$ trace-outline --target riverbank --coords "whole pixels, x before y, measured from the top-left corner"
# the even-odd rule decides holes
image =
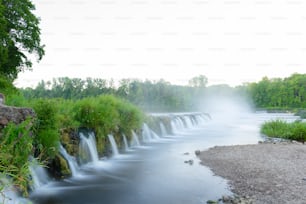
[[[212,148],[206,151],[202,151],[199,156],[203,165],[210,167],[213,172],[217,175],[228,179],[231,190],[239,196],[251,198],[255,203],[263,204],[264,203],[306,203],[306,146],[300,143],[282,142],[284,143],[266,143],[254,145],[248,145],[226,146]]]

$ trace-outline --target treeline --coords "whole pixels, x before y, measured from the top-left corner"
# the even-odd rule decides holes
[[[173,85],[164,80],[154,81],[147,80],[143,81],[136,79],[122,79],[117,85],[111,80],[88,78],[84,80],[76,78],[59,78],[52,81],[42,81],[34,88],[26,88],[21,90],[25,98],[29,99],[34,98],[55,98],[78,99],[106,94],[111,94],[127,100],[146,111],[151,111],[155,112],[162,111],[194,111],[198,109],[198,103],[214,95],[225,96],[238,96],[250,99],[249,101],[257,108],[272,109],[306,109],[306,74],[294,74],[289,77],[283,79],[279,78],[274,78],[270,79],[265,77],[260,81],[256,83],[248,83],[234,88],[227,85],[215,85],[207,87],[200,76],[190,80],[190,85],[187,86]]]
[[[284,109],[301,108],[306,108],[306,74],[294,74],[289,77],[284,79],[278,78],[268,79],[270,78],[265,77],[257,83],[253,83],[246,85],[247,90],[257,108],[280,108]]]
[[[146,111],[153,112],[187,111],[194,111],[199,110],[199,103],[212,95],[242,95],[246,95],[245,91],[242,87],[233,88],[227,85],[217,85],[206,87],[207,79],[205,76],[201,75],[190,79],[188,86],[173,85],[162,79],[158,81],[153,81],[147,80],[143,81],[136,79],[122,79],[116,86],[112,80],[89,78],[84,80],[77,78],[63,78],[53,79],[53,81],[42,81],[34,88],[29,88],[21,89],[21,92],[25,98],[29,99],[34,98],[53,98],[76,99],[80,99],[88,97],[93,97],[105,94],[111,94],[127,100],[137,106]]]
[[[192,99],[199,91],[200,87],[195,88],[190,86],[184,86],[172,85],[164,80],[154,81],[147,80],[143,81],[136,79],[122,79],[116,87],[112,80],[89,78],[84,80],[77,78],[64,78],[52,79],[54,81],[42,81],[34,88],[26,88],[20,90],[24,97],[28,99],[35,98],[53,98],[76,99],[80,99],[88,97],[93,97],[106,94],[111,94],[129,101],[146,111],[178,111],[176,110],[184,111],[192,109],[194,105]]]

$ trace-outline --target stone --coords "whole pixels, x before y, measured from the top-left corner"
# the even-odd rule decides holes
[[[5,98],[4,94],[0,93],[0,105],[4,105],[5,103]]]
[[[196,150],[195,153],[196,156],[199,156],[201,152],[200,150]]]
[[[0,129],[4,127],[10,122],[12,122],[16,124],[19,124],[26,120],[28,118],[35,118],[36,116],[36,115],[33,109],[29,108],[23,108],[17,107],[0,105]]]

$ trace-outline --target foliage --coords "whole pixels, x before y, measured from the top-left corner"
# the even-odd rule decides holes
[[[127,100],[141,108],[148,111],[181,111],[194,109],[193,97],[197,96],[197,98],[202,90],[197,88],[173,85],[163,80],[161,80],[154,82],[148,80],[144,81],[133,79],[125,79],[121,80],[118,89],[114,88],[112,80],[108,81],[103,79],[96,79],[88,78],[84,80],[76,78],[71,79],[66,77],[64,78],[59,78],[52,81],[41,81],[34,89],[30,88],[20,89],[26,99],[37,98],[62,98],[74,100],[90,97],[95,97],[102,95],[112,94],[119,97]]]
[[[262,133],[270,137],[277,137],[286,139],[290,139],[304,142],[306,139],[306,122],[296,121],[292,123],[288,123],[284,121],[280,120],[275,120],[273,121],[266,122],[262,125],[261,129],[261,133]]]
[[[132,129],[138,129],[141,127],[143,120],[142,112],[134,106],[128,102],[111,95],[104,95],[94,98],[87,98],[80,100],[76,102],[73,108],[74,118],[80,125],[80,127],[84,127],[93,129],[96,132],[98,149],[100,153],[104,150],[104,142],[106,138],[107,134],[119,134],[124,133],[129,135]]]
[[[58,115],[57,120],[58,118],[59,129],[61,130],[65,129],[76,130],[80,125],[78,121],[74,120],[74,114],[73,109],[75,105],[75,101],[71,100],[67,100],[60,98],[55,99],[50,100],[50,99],[48,100],[53,101],[53,103],[57,105]]]
[[[37,118],[35,126],[35,138],[34,143],[39,153],[45,152],[43,153],[45,153],[44,157],[50,158],[54,158],[58,150],[58,146],[60,138],[59,132],[58,115],[58,110],[54,101],[48,100],[39,99],[34,101],[33,102],[32,107],[34,108],[36,115],[37,113]]]
[[[204,88],[205,88],[208,82],[208,81],[207,77],[203,75],[198,75],[200,76],[193,77],[193,78],[189,80],[189,85],[193,87]]]
[[[77,101],[73,109],[75,120],[79,122],[81,126],[94,129],[104,135],[121,130],[124,132],[133,129],[141,127],[142,113],[134,106],[127,102],[115,97],[111,95],[104,95],[96,98],[87,98]]]
[[[44,46],[41,45],[40,38],[39,19],[32,13],[35,7],[30,0],[1,0],[0,3],[0,61],[0,74],[4,75],[13,81],[13,80],[17,78],[18,73],[24,70],[24,68],[31,68],[32,64],[30,58],[26,55],[33,54],[37,55],[37,59],[40,61],[44,54]]]
[[[257,107],[265,108],[270,107],[287,108],[306,108],[306,74],[294,74],[289,77],[282,79],[278,78],[274,79],[269,79],[265,76],[259,83],[252,83],[248,85],[248,91],[254,102]]]
[[[1,174],[10,176],[13,180],[14,185],[18,187],[27,196],[27,186],[29,182],[29,160],[28,162],[29,157],[32,153],[33,147],[32,145],[33,139],[31,132],[31,120],[27,120],[18,125],[10,123],[2,130],[0,138],[0,170]],[[0,185],[1,188],[1,182]]]
[[[12,83],[10,79],[9,79],[5,76],[1,74],[0,75],[0,87],[1,93],[2,93],[6,96],[14,94],[18,94],[18,90]]]

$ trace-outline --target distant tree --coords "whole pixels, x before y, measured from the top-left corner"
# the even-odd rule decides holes
[[[40,38],[39,19],[31,12],[36,9],[30,0],[0,0],[0,74],[6,77],[12,81],[17,78],[18,73],[26,69],[30,69],[32,67],[32,63],[29,57],[29,55],[33,54],[37,56],[37,61],[41,60],[44,54],[44,47],[45,46],[41,45]]]
[[[189,85],[193,87],[203,88],[206,87],[206,86],[208,82],[208,81],[207,77],[203,75],[198,75],[200,76],[193,77],[193,78],[189,80]]]

